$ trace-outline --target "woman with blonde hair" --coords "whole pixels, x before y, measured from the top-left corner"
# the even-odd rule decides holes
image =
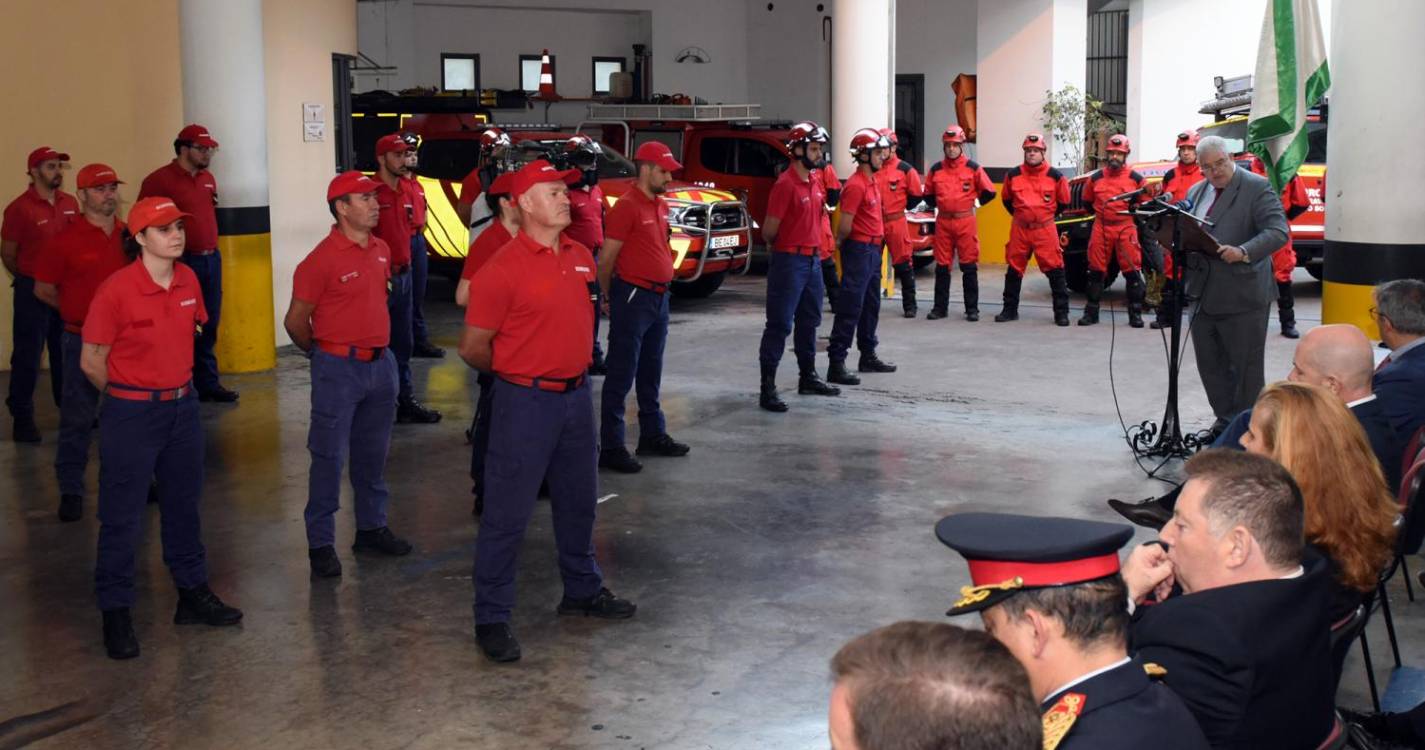
[[[1379,574],[1394,553],[1398,507],[1386,485],[1380,465],[1358,420],[1340,400],[1324,388],[1303,383],[1283,382],[1266,387],[1254,405],[1248,431],[1241,437],[1241,445],[1249,452],[1272,458],[1284,466],[1297,481],[1303,498],[1306,541],[1329,561],[1337,587],[1332,599],[1330,614],[1333,623],[1345,618],[1376,589]]]

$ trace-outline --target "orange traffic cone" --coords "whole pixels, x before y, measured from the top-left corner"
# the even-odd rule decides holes
[[[549,51],[544,49],[541,56],[541,70],[537,98],[546,101],[557,101],[561,99],[555,88]]]

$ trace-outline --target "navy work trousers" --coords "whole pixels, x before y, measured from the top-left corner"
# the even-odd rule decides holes
[[[821,321],[821,305],[824,289],[820,260],[816,254],[805,256],[773,251],[770,255],[767,276],[766,321],[759,351],[759,361],[764,372],[774,372],[783,355],[787,336],[795,332],[793,343],[799,371],[815,371],[816,330]]]
[[[881,247],[848,239],[841,244],[841,284],[833,305],[834,320],[828,348],[829,359],[833,362],[845,362],[854,336],[858,348],[864,355],[874,352],[878,343],[876,332],[880,309]]]
[[[601,401],[600,444],[606,448],[625,445],[625,400],[630,389],[636,387],[641,440],[666,432],[665,419],[660,404],[661,375],[669,321],[668,292],[660,294],[629,284],[615,276],[610,289],[609,342]]]
[[[414,341],[412,317],[412,294],[413,288],[412,275],[409,268],[391,276],[388,300],[390,323],[390,350],[394,357],[397,370],[399,387],[398,394],[400,400],[407,400],[413,397],[413,386],[410,362],[412,356]]]
[[[604,579],[595,559],[592,536],[596,512],[597,462],[591,388],[587,380],[576,389],[561,393],[520,386],[496,377],[493,385],[489,443],[485,469],[485,505],[476,542],[474,569],[474,614],[476,625],[508,622],[516,600],[516,571],[521,544],[542,482],[548,481],[558,561],[566,598],[586,599],[598,593]]]
[[[6,402],[11,414],[18,417],[31,417],[34,411],[34,391],[38,380],[42,352],[48,347],[52,392],[56,405],[62,404],[63,386],[63,366],[61,348],[62,320],[56,310],[34,296],[34,279],[18,275],[13,281],[13,347],[10,361],[11,371],[8,396]]]
[[[427,241],[423,234],[419,233],[411,237],[412,267],[412,318],[413,342],[429,344],[429,334],[423,311],[423,302],[426,296],[429,263]]]
[[[311,410],[308,443],[311,459],[308,502],[304,514],[309,548],[334,545],[334,516],[339,507],[342,465],[349,459],[349,478],[353,490],[357,530],[369,530],[385,527],[389,492],[384,476],[396,406],[397,384],[395,358],[388,349],[380,358],[367,362],[337,356],[318,350],[311,358]]]
[[[206,553],[201,540],[200,499],[203,480],[204,444],[197,397],[191,393],[181,399],[168,401],[136,401],[106,396],[100,408],[100,485],[97,516],[100,522],[96,557],[95,586],[100,610],[132,607],[135,600],[135,565],[151,481],[156,478],[160,510],[163,559],[178,588],[192,588],[207,583]]]
[[[215,353],[222,302],[222,266],[221,253],[216,251],[205,255],[186,254],[180,259],[193,270],[199,283],[208,319],[203,325],[201,335],[195,337],[193,380],[195,388],[201,393],[211,392],[219,386],[218,364]]]
[[[65,331],[62,336],[64,378],[63,385],[64,391],[60,414],[60,427],[55,466],[61,495],[83,495],[85,491],[85,477],[93,424],[99,405],[100,394],[80,368],[82,338],[81,334]]]

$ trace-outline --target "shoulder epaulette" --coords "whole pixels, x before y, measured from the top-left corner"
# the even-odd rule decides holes
[[[980,165],[973,160],[967,159],[966,161],[966,165],[970,170],[974,171],[980,169]]]
[[[1152,662],[1144,662],[1143,666],[1145,673],[1150,677],[1156,679],[1161,679],[1167,675],[1167,671],[1164,667]]]
[[[1143,176],[1135,170],[1130,172],[1130,178],[1137,184],[1141,184],[1146,180]]]
[[[908,173],[913,169],[906,161],[902,160],[897,162],[897,169],[902,172]]]
[[[1057,168],[1051,167],[1047,170],[1047,176],[1054,180],[1063,179],[1063,175]]]
[[[1021,167],[1017,165],[1009,169],[1006,174],[1006,178],[1019,176],[1021,173]],[[1050,174],[1054,173],[1054,171],[1051,167]]]
[[[943,161],[937,161],[932,165],[928,171],[927,175],[930,175],[943,168]]]
[[[1082,711],[1086,697],[1084,694],[1068,692],[1061,696],[1059,700],[1043,714],[1042,721],[1044,750],[1055,750],[1062,741],[1066,737]]]
[[[1103,170],[1099,169],[1091,173],[1089,177],[1090,181],[1098,181],[1104,178],[1104,174]]]

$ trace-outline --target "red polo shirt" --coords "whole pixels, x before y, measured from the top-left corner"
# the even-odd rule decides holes
[[[389,343],[390,323],[387,301],[387,286],[390,273],[389,248],[382,240],[372,235],[365,246],[353,242],[334,225],[328,236],[322,240],[296,268],[293,279],[293,298],[315,306],[312,315],[313,337],[316,341],[341,346],[368,348],[386,347]]]
[[[840,208],[843,215],[850,214],[853,218],[851,239],[858,242],[879,241],[884,235],[884,225],[879,192],[873,178],[868,178],[859,169],[845,181],[841,191]]]
[[[107,362],[108,377],[111,383],[141,388],[165,390],[180,388],[192,379],[193,342],[198,326],[208,320],[196,274],[187,265],[176,263],[169,288],[165,289],[154,282],[141,260],[128,264],[101,283],[90,306],[83,328],[82,336],[84,343],[111,346]]]
[[[507,244],[513,237],[499,220],[495,219],[490,222],[485,230],[479,234],[469,247],[465,261],[462,268],[461,279],[471,280],[479,270],[493,257],[495,253]]]
[[[124,223],[116,220],[112,233],[107,234],[82,216],[49,240],[40,256],[34,277],[36,281],[54,285],[58,289],[60,314],[67,331],[78,333],[86,318],[87,312],[100,284],[116,271],[130,262],[123,252]]]
[[[615,274],[626,281],[638,284],[666,284],[672,280],[674,271],[669,240],[668,207],[666,201],[660,196],[649,197],[635,185],[625,192],[610,210],[605,218],[605,235],[607,240],[617,240],[623,243],[615,262]]]
[[[427,202],[423,185],[415,178],[401,178],[401,185],[407,195],[410,205],[410,215],[411,235],[415,236],[423,231],[427,222]]]
[[[604,196],[602,190],[596,185],[587,188],[579,187],[570,188],[569,195],[571,206],[571,224],[563,231],[567,236],[592,250],[602,247],[604,240]]]
[[[379,186],[376,195],[380,208],[380,212],[378,224],[373,233],[385,242],[390,250],[390,259],[393,270],[408,268],[412,260],[410,239],[413,233],[410,227],[409,197],[406,191],[393,189],[377,178]]]
[[[585,373],[590,363],[593,340],[594,308],[590,301],[589,285],[596,282],[594,260],[586,247],[561,235],[558,252],[541,245],[521,231],[492,258],[472,281],[465,319],[467,325],[496,332],[493,341],[493,371],[500,375],[524,378],[573,378]]]
[[[186,241],[185,250],[189,252],[217,250],[218,244],[218,229],[216,215],[216,206],[218,202],[216,182],[212,174],[205,169],[191,175],[179,165],[176,159],[151,173],[142,182],[138,198],[161,196],[170,198],[179,209],[192,215],[185,222]]]
[[[820,248],[822,237],[822,225],[821,218],[825,212],[825,194],[820,181],[810,174],[806,180],[801,179],[794,167],[788,167],[775,182],[769,196],[766,216],[778,218],[780,223],[774,244],[775,249],[783,251],[794,251],[804,248]]]
[[[61,191],[55,191],[53,203],[40,197],[32,185],[6,206],[0,221],[0,240],[15,242],[17,246],[17,263],[21,276],[34,277],[38,256],[46,242],[61,231],[80,214],[78,203],[73,196]]]

